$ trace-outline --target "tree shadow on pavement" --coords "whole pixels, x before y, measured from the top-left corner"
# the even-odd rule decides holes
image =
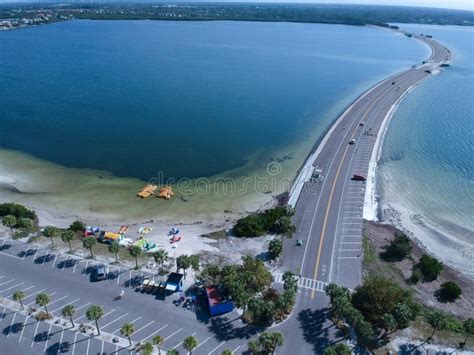
[[[45,354],[52,355],[56,355],[60,353],[68,353],[71,349],[71,345],[69,341],[66,341],[61,343],[57,342],[53,344],[49,347],[46,349]]]
[[[242,324],[239,315],[232,318],[224,317],[220,316],[222,317],[208,318],[208,330],[213,333],[218,341],[225,341],[233,339],[248,339],[252,337],[256,334],[262,331],[265,328],[254,326]]]
[[[23,323],[19,322],[20,323],[17,323],[10,325],[3,329],[2,333],[5,335],[9,335],[11,333],[16,333],[22,330],[23,328]]]
[[[328,309],[326,308],[314,310],[308,309],[302,310],[298,315],[298,320],[303,333],[304,340],[308,343],[312,345],[315,354],[320,354],[324,353],[324,349],[331,345],[330,338],[330,330],[333,326],[325,323],[327,322],[327,315]]]

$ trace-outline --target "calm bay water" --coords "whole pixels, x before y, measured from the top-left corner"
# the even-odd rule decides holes
[[[19,151],[68,167],[104,170],[117,176],[134,177],[147,180],[162,171],[167,178],[208,176],[241,167],[251,159],[263,166],[286,146],[307,139],[311,132],[322,132],[349,100],[378,80],[425,58],[429,51],[417,42],[395,34],[371,28],[328,25],[273,23],[117,21],[75,21],[0,33],[0,147]]]
[[[382,203],[391,205],[402,213],[402,219],[409,228],[414,227],[416,236],[442,259],[474,277],[474,80],[474,28],[429,26],[401,25],[402,28],[414,32],[431,34],[450,48],[454,55],[453,64],[441,74],[423,83],[404,99],[391,121],[384,144],[380,172],[382,192]]]

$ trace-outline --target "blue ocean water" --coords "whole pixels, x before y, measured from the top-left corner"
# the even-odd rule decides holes
[[[426,57],[429,50],[414,41],[400,35],[372,28],[328,25],[273,23],[222,22],[95,21],[73,21],[0,33],[0,147],[20,151],[68,167],[103,170],[118,176],[136,177],[146,180],[162,171],[166,177],[189,178],[208,176],[243,166],[252,155],[263,167],[277,150],[300,141],[317,128],[322,131],[335,117],[340,107],[375,82]]]
[[[440,74],[423,83],[404,99],[391,121],[384,144],[380,172],[383,204],[393,204],[408,209],[416,218],[415,223],[434,229],[425,236],[423,242],[427,245],[432,245],[434,250],[444,259],[452,259],[451,263],[459,266],[474,275],[474,79],[474,28],[460,27],[399,25],[404,29],[414,32],[430,34],[450,48],[454,56],[452,65]],[[457,250],[456,256],[450,253],[451,248]]]

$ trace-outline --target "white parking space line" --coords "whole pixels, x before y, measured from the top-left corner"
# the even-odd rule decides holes
[[[177,348],[182,344],[183,344],[184,340],[182,341],[170,349],[176,349]],[[193,334],[190,335],[193,336],[197,333],[195,331]]]
[[[4,252],[0,252],[1,255],[3,255],[14,258],[19,259],[23,259],[19,257],[14,255],[9,254]]]
[[[37,333],[38,327],[40,323],[40,321],[37,321],[37,323],[34,334],[32,338],[31,347],[33,347]]]
[[[24,297],[24,300],[37,294],[44,291],[46,289],[42,289],[40,290],[35,292],[31,294]]]
[[[112,310],[105,314],[104,314],[102,318],[104,318],[109,315],[115,311],[115,309],[112,309]],[[83,315],[83,316],[76,319],[77,320],[81,319],[82,318],[86,317],[86,315]],[[88,323],[89,325],[95,322],[93,321],[92,321]]]
[[[80,298],[79,298],[75,300],[67,303],[67,305],[70,305],[80,300]],[[65,306],[60,306],[62,307],[59,307],[51,311],[51,313],[53,313],[60,309],[64,307]],[[77,312],[77,309],[76,310]]]
[[[33,301],[26,305],[29,305],[27,306],[34,304],[36,301],[37,300]],[[56,292],[49,294],[50,297],[56,294]]]
[[[75,347],[78,333],[76,331],[74,338],[72,351],[72,355],[74,355],[75,351]]]
[[[0,276],[0,279],[4,278],[6,276]]]
[[[8,281],[0,284],[0,286],[7,284],[14,281],[16,279],[12,279]]]
[[[56,262],[58,257],[58,252],[57,254],[56,252],[55,257],[52,264],[51,268],[54,268]]]
[[[0,293],[2,293],[10,290],[16,287],[20,286],[24,284],[24,282],[22,282],[14,286],[12,286],[6,289],[0,291]]]
[[[12,321],[9,328],[8,333],[6,337],[9,337],[10,333],[11,333],[12,327],[14,323],[17,313],[18,312],[15,312],[13,317],[12,320]]]
[[[89,354],[90,342],[91,337],[88,337],[87,348],[86,355],[88,355]]]
[[[58,354],[60,354],[60,350],[63,339],[64,331],[64,327],[61,331],[61,333],[59,343],[58,350]]]
[[[137,321],[143,317],[141,316],[140,316],[134,320],[130,322],[129,323],[133,324]],[[112,334],[114,334],[119,331],[120,331],[121,328],[118,328],[118,329],[112,332]]]
[[[179,329],[165,338],[164,339],[165,342],[167,340],[178,333],[183,329],[181,328]]]
[[[167,324],[165,325],[149,335],[141,341],[144,341],[154,336],[162,330],[166,328],[169,325]]]
[[[20,343],[24,332],[24,330],[26,326],[26,324],[29,318],[29,315],[27,315],[23,324],[19,339],[18,343],[19,341]]]
[[[36,260],[38,252],[39,252],[40,248],[38,247],[36,250],[35,254],[32,260],[32,262],[33,264],[35,260]]]
[[[154,319],[153,321],[152,321],[145,325],[140,328],[133,333],[135,334],[144,329],[150,325],[156,322],[155,321]]]
[[[29,245],[27,249],[24,254],[23,259],[25,259],[28,254],[29,251],[31,246]]]
[[[101,351],[100,355],[101,354],[105,353],[104,352],[104,340],[102,340]]]
[[[64,270],[66,266],[69,256],[66,256],[66,258],[63,262],[63,268],[62,266],[61,270]]]
[[[208,337],[205,339],[201,342],[199,342],[195,349],[192,350],[194,351],[200,347],[201,346],[205,344],[210,338],[211,337]],[[189,354],[188,352],[187,354]]]
[[[48,306],[52,306],[51,305],[60,301],[70,296],[66,295],[48,304]]]
[[[243,345],[239,345],[238,347],[233,350],[232,349],[232,354],[233,354]]]
[[[53,323],[51,323],[49,328],[45,343],[44,347],[44,351],[43,351],[45,354],[49,340],[50,335],[51,331],[51,330]]]
[[[77,308],[76,311],[77,311],[91,304],[91,302],[89,302],[84,305]]]
[[[32,288],[36,287],[34,285],[29,287],[25,289],[20,290],[23,292],[25,292],[31,289]],[[9,298],[13,296],[13,294],[10,294],[10,295],[5,298]]]
[[[207,354],[210,355],[215,351],[226,343],[224,340],[222,343],[221,343],[217,346],[210,352]]]
[[[126,313],[121,316],[106,324],[100,327],[103,329],[110,325],[111,324],[121,319],[130,313]]]

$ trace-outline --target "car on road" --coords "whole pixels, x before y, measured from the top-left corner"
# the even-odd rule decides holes
[[[95,267],[93,273],[93,280],[95,281],[99,281],[104,280],[107,278],[106,273],[106,269],[104,265],[99,265]]]
[[[354,174],[352,178],[351,179],[351,180],[358,181],[366,181],[366,177],[361,175],[355,174]]]
[[[349,142],[350,146],[351,145],[355,144],[356,140],[355,139],[351,139]]]

